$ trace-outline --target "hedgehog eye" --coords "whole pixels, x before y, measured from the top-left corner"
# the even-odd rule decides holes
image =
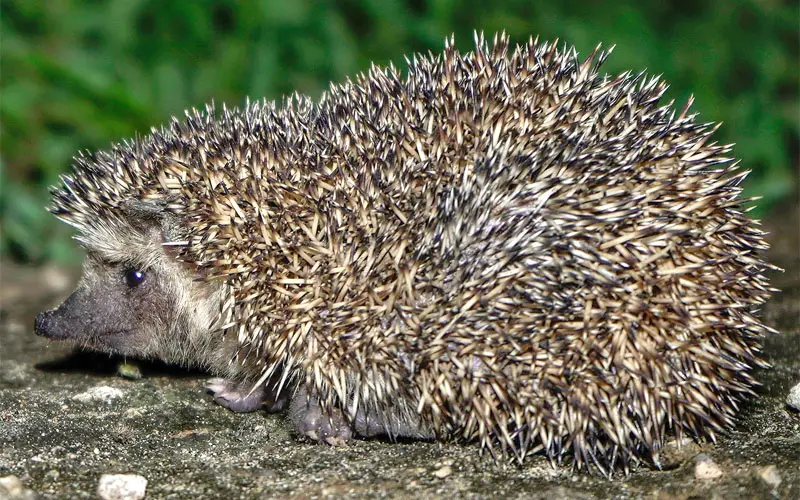
[[[132,288],[137,286],[143,282],[145,278],[145,273],[138,269],[130,269],[125,272],[125,280],[128,287]]]

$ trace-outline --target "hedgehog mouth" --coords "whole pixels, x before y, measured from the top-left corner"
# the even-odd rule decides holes
[[[125,356],[141,356],[143,352],[135,347],[135,342],[132,341],[133,331],[129,329],[116,329],[100,332],[88,330],[84,328],[71,329],[64,325],[50,324],[52,313],[48,311],[37,316],[34,330],[35,334],[52,342],[67,342],[81,349],[85,350]]]
[[[82,337],[78,334],[58,333],[35,331],[36,334],[51,343],[69,343],[82,350],[115,354],[126,356],[139,354],[130,350],[124,341],[129,332],[123,331],[117,331],[105,333],[101,335],[95,335]]]
[[[71,341],[75,346],[85,350],[125,356],[129,356],[142,355],[137,349],[131,349],[130,342],[130,331],[124,330],[115,330],[98,334],[92,334],[82,338],[76,338],[54,339],[52,340],[64,340]]]

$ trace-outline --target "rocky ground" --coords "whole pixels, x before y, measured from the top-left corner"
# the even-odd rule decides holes
[[[774,276],[773,284],[783,290],[765,308],[766,321],[782,333],[766,340],[765,353],[773,368],[759,373],[761,397],[743,406],[737,427],[715,444],[684,443],[680,449],[671,446],[662,460],[670,469],[660,472],[641,465],[628,476],[618,475],[611,480],[598,475],[573,474],[566,468],[554,468],[542,457],[535,457],[523,466],[494,463],[472,446],[418,442],[357,441],[341,448],[297,442],[284,415],[234,414],[213,403],[202,387],[207,375],[149,363],[122,367],[127,378],[119,375],[121,359],[81,352],[38,338],[32,332],[33,314],[62,300],[73,284],[76,272],[50,268],[30,269],[3,262],[0,295],[0,498],[96,498],[100,483],[105,496],[122,480],[134,499],[145,483],[147,498],[315,498],[319,497],[530,498],[800,498],[800,414],[786,406],[787,394],[800,380],[800,219],[795,205],[767,225],[773,234],[772,260],[787,271]],[[133,479],[109,477],[105,474],[135,474]]]

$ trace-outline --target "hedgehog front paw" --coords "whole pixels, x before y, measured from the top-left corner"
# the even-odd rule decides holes
[[[341,445],[353,438],[353,431],[351,425],[340,409],[323,410],[317,397],[308,394],[304,388],[300,388],[292,399],[290,407],[290,416],[296,430],[299,435],[321,443],[326,443],[330,445]]]
[[[211,393],[216,403],[232,411],[239,413],[256,411],[262,408],[265,392],[263,386],[253,389],[252,385],[248,387],[220,378],[213,378],[206,383],[205,389]]]
[[[208,381],[205,387],[213,396],[215,402],[232,411],[239,413],[256,411],[263,408],[270,412],[277,412],[284,409],[288,400],[285,390],[279,393],[273,385],[267,383],[255,388],[251,383],[238,383],[220,378],[215,378]]]

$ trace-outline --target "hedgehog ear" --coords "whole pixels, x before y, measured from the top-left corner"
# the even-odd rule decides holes
[[[124,201],[121,206],[122,210],[135,226],[145,229],[155,228],[160,230],[165,241],[174,241],[179,239],[181,233],[179,219],[175,214],[167,210],[167,200],[143,200],[136,199]]]

